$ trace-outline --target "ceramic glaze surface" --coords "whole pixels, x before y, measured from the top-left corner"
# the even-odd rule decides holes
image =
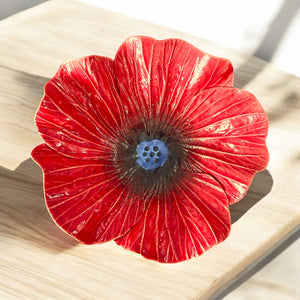
[[[201,254],[214,245],[224,240],[229,235],[231,223],[228,205],[239,201],[246,193],[255,173],[266,168],[268,161],[268,152],[265,141],[268,129],[268,119],[261,105],[251,93],[233,87],[233,69],[230,61],[207,54],[182,40],[172,39],[158,41],[151,37],[130,37],[121,45],[114,59],[95,55],[68,61],[61,66],[56,74],[45,86],[45,93],[36,116],[36,124],[45,143],[36,147],[31,155],[44,171],[44,185],[47,207],[57,225],[76,239],[86,244],[101,243],[113,240],[118,244],[147,258],[162,262],[179,262]]]

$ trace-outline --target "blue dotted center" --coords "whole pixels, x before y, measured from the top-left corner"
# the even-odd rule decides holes
[[[154,140],[146,141],[141,142],[137,147],[137,164],[143,168],[147,170],[152,170],[160,167],[163,166],[166,161],[168,157],[168,149],[164,143],[161,140],[155,139]]]

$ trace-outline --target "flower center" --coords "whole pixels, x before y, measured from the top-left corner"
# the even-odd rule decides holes
[[[155,140],[145,141],[141,142],[137,147],[137,164],[143,168],[147,170],[152,170],[160,167],[163,166],[166,161],[168,157],[168,149],[165,144],[165,143],[158,139],[153,139]]]

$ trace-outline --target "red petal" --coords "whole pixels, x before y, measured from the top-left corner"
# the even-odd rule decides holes
[[[36,121],[38,129],[46,143],[52,148],[59,152],[69,156],[88,159],[96,159],[100,157],[107,157],[113,148],[115,139],[121,129],[121,121],[123,117],[123,111],[116,87],[115,78],[113,70],[113,61],[108,58],[97,56],[90,56],[74,60],[68,61],[61,66],[56,74],[45,86],[45,94],[36,116]]]
[[[125,248],[141,254],[147,258],[162,262],[172,263],[182,261],[201,254],[206,250],[216,244],[222,241],[228,236],[230,229],[230,218],[226,195],[218,182],[209,175],[202,173],[195,173],[178,184],[175,189],[167,195],[157,197],[151,200],[142,219],[138,222],[136,226],[125,235],[116,240],[117,243]]]
[[[124,42],[120,47],[115,58],[115,71],[119,86],[122,99],[130,116],[137,121],[142,118],[146,126],[150,126],[153,121],[157,123],[161,122],[165,122],[164,118],[171,117],[170,110],[173,111],[179,104],[184,105],[190,101],[201,90],[217,86],[233,86],[233,71],[231,63],[225,59],[212,56],[198,49],[185,41],[177,39],[171,39],[159,41],[148,37],[131,37]]]
[[[33,159],[40,165],[44,173],[44,186],[46,202],[48,209],[54,220],[63,230],[81,242],[89,244],[105,242],[120,236],[127,232],[137,221],[139,217],[144,210],[144,202],[133,199],[116,175],[114,168],[110,164],[106,164],[105,161],[83,160],[67,157],[59,154],[44,144],[38,146],[33,150],[32,155]]]
[[[248,92],[242,90],[230,88],[214,88],[204,91],[191,103],[190,108],[182,117],[181,122],[178,118],[179,130],[183,136],[183,147],[188,151],[191,163],[212,175],[223,185],[229,199],[230,204],[239,201],[246,193],[255,173],[266,168],[269,156],[265,141],[268,129],[268,119],[263,109],[255,97]],[[186,118],[189,122],[183,122]]]

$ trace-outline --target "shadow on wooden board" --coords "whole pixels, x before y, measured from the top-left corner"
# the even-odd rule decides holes
[[[22,240],[24,245],[33,245],[37,248],[43,248],[44,251],[55,252],[61,252],[74,246],[79,243],[73,239],[57,227],[50,216],[45,205],[43,192],[42,179],[42,174],[40,169],[31,158],[22,163],[15,171],[11,171],[0,166],[0,238],[3,242],[6,239]]]
[[[273,184],[273,180],[270,173],[267,169],[261,172],[260,172],[255,175],[247,193],[242,200],[237,203],[230,206],[231,221],[234,223],[240,219],[247,211],[262,199],[268,194],[269,194],[272,188]]]

